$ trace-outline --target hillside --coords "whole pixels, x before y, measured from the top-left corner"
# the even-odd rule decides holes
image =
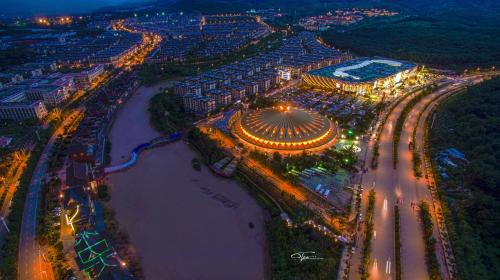
[[[167,6],[175,10],[180,10],[187,11],[194,10],[206,13],[225,11],[244,11],[253,8],[259,9],[272,8],[279,8],[288,13],[298,14],[312,14],[340,7],[388,7],[407,12],[408,13],[425,14],[440,12],[452,9],[471,9],[488,10],[500,8],[500,1],[492,0],[349,0],[249,0],[182,0],[176,1],[177,3],[170,5],[171,0],[159,0],[160,6]]]
[[[405,16],[370,20],[345,28],[329,30],[320,35],[332,45],[342,49],[349,50],[358,56],[372,56],[377,55],[413,61],[427,65],[447,69],[460,70],[477,67],[488,68],[494,65],[500,65],[500,36],[500,24],[497,20],[500,13],[492,11],[482,12],[480,17],[477,11],[455,10],[431,16]]]
[[[497,279],[500,272],[500,258],[498,253],[500,249],[500,218],[498,214],[500,210],[500,147],[500,109],[500,77],[471,88],[465,93],[453,97],[439,108],[430,137],[433,157],[441,167],[441,180],[439,187],[448,207],[447,220],[459,274],[462,279]],[[466,161],[451,158],[458,166],[447,164],[438,158],[444,149],[456,148],[465,155]]]

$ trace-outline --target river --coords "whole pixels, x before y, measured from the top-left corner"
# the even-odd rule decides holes
[[[197,156],[185,142],[180,141],[173,144],[147,151],[141,154],[137,164],[126,171],[108,176],[112,194],[111,205],[115,210],[119,221],[126,229],[134,246],[140,257],[146,279],[266,279],[268,274],[265,228],[265,213],[248,193],[233,180],[217,177],[203,165],[201,171],[195,171],[191,165],[191,159]],[[149,124],[147,108],[149,99],[158,91],[159,86],[149,88],[143,87],[120,109],[110,132],[112,163],[116,164],[127,159],[131,149],[139,144],[154,138],[159,135]]]

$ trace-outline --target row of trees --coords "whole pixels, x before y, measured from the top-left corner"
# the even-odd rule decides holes
[[[448,174],[447,179],[440,177],[438,172],[438,183],[443,210],[454,255],[458,276],[463,279],[496,279],[500,272],[500,258],[498,254],[500,250],[500,215],[500,172],[500,137],[499,133],[500,119],[500,79],[496,78],[470,88],[464,93],[451,97],[440,106],[436,112],[436,117],[429,135],[429,146],[432,157],[436,159],[444,149],[455,148],[465,154],[467,161],[456,168],[440,169]],[[440,163],[434,160],[434,166]]]
[[[7,222],[10,230],[5,237],[5,242],[2,248],[2,262],[0,268],[1,277],[4,279],[17,279],[18,259],[18,249],[21,225],[25,202],[31,179],[37,163],[49,138],[54,128],[51,126],[46,130],[42,131],[40,134],[40,140],[35,146],[31,152],[27,165],[22,175],[18,186],[13,197],[10,209],[10,213],[7,218]]]
[[[396,274],[396,280],[401,280],[402,278],[401,256],[401,246],[400,225],[400,213],[399,206],[395,204],[394,209],[394,218],[395,224],[394,222],[395,242],[395,252]]]
[[[421,100],[435,90],[436,84],[431,86],[427,87],[421,91],[418,95],[414,97],[406,104],[398,118],[394,129],[393,136],[393,168],[396,169],[398,161],[398,147],[401,135],[402,129],[408,115],[414,106]]]
[[[283,176],[296,184],[298,181],[298,177],[288,171],[295,170],[300,171],[306,169],[320,166],[332,173],[338,172],[339,168],[352,169],[357,161],[357,156],[353,147],[340,149],[332,148],[327,150],[322,154],[307,154],[305,151],[301,154],[284,157],[278,152],[273,153],[271,157],[255,149],[249,152],[250,157],[266,165],[275,173]]]
[[[163,133],[168,134],[178,131],[184,128],[193,120],[191,116],[186,113],[183,109],[182,102],[180,99],[174,97],[171,89],[167,89],[157,94],[150,100],[149,109],[151,122],[155,129]]]
[[[54,143],[49,159],[48,165],[50,170],[56,170],[62,168],[62,167],[67,156],[67,150],[69,145],[71,141],[71,137],[67,138],[69,137],[59,136],[54,142]]]
[[[189,131],[187,135],[187,140],[188,138],[190,144],[194,146],[203,156],[207,164],[211,164],[221,159],[225,156],[224,151],[220,148],[218,144],[207,135],[203,133],[197,128],[194,128]]]
[[[134,249],[130,244],[130,240],[128,235],[126,231],[119,223],[116,218],[116,214],[112,208],[104,204],[104,222],[105,226],[106,234],[109,238],[114,248],[117,252],[121,259],[127,263],[127,267],[131,274],[137,279],[144,279],[142,268],[140,264],[140,260]]]
[[[287,227],[283,220],[279,217],[275,217],[267,223],[267,233],[271,257],[272,278],[275,279],[336,279],[339,267],[342,246],[338,243],[334,243],[333,239],[317,231],[310,227],[299,225],[292,227]],[[291,258],[292,254],[300,252],[311,252],[315,252],[315,256],[322,259],[316,260],[306,260],[301,262]]]
[[[378,158],[380,154],[379,150],[382,131],[383,128],[392,111],[406,98],[400,97],[397,101],[393,103],[382,120],[382,121],[379,127],[379,131],[377,133],[377,138],[373,148],[373,151],[371,163],[371,167],[372,169],[376,169],[378,165]]]
[[[430,279],[435,280],[441,280],[442,278],[440,271],[440,266],[437,258],[436,251],[436,241],[433,235],[433,223],[428,204],[423,201],[419,205],[419,212],[422,224],[424,241],[426,254],[426,264]]]
[[[369,279],[370,275],[370,271],[369,266],[371,259],[372,243],[374,225],[373,220],[374,211],[376,198],[376,192],[372,189],[369,193],[368,200],[368,204],[366,212],[365,221],[366,228],[365,229],[365,238],[363,242],[362,258],[361,260],[360,269],[361,279],[365,280]]]
[[[47,183],[42,186],[38,211],[37,238],[39,244],[48,248],[48,258],[50,259],[56,279],[67,279],[74,275],[67,261],[64,256],[63,250],[63,246],[61,238],[61,217],[53,211],[61,207],[61,201],[59,197],[61,182],[58,177],[54,177]]]

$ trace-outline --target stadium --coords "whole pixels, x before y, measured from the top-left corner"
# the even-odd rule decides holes
[[[373,58],[360,58],[318,69],[307,72],[302,76],[303,82],[308,85],[326,89],[339,90],[361,94],[370,94],[378,92],[381,90],[393,88],[416,72],[417,64],[404,61],[398,61],[377,57]]]
[[[237,120],[233,126],[233,133],[246,145],[266,152],[297,153],[304,151],[317,152],[332,146],[335,140],[336,130],[332,122],[327,118],[315,112],[288,106],[279,106],[270,108],[251,111],[244,114]]]

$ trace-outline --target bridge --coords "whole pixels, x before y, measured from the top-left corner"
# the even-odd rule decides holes
[[[125,170],[135,164],[137,160],[138,156],[142,151],[154,148],[163,144],[168,144],[174,142],[182,138],[182,132],[176,132],[168,136],[154,138],[154,139],[148,142],[140,144],[133,149],[130,156],[129,160],[120,164],[112,166],[107,166],[104,170],[105,175]]]

